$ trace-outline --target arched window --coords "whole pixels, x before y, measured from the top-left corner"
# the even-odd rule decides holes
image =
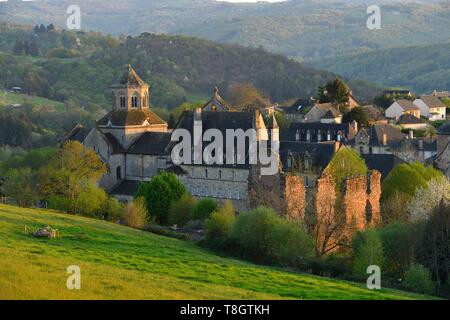
[[[118,166],[116,169],[116,176],[117,180],[122,180],[122,173],[121,166]]]
[[[135,95],[132,98],[132,108],[138,108],[139,106],[139,97]]]
[[[298,141],[300,140],[300,133],[298,129],[296,132],[295,140]]]

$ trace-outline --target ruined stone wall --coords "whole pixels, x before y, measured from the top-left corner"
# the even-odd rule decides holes
[[[329,174],[319,177],[315,188],[305,188],[302,177],[292,175],[286,175],[284,181],[284,197],[288,218],[302,218],[307,224],[311,222],[308,211],[312,211],[314,215],[314,226],[310,226],[316,241],[316,249],[320,252],[333,252],[339,250],[339,244],[350,242],[356,231],[364,230],[379,223],[381,218],[380,209],[381,183],[381,174],[377,171],[373,171],[367,176],[360,176],[347,179],[344,183],[342,190],[338,193],[333,177]],[[309,193],[314,193],[313,197],[308,197]]]
[[[292,219],[305,219],[306,197],[306,189],[304,184],[302,178],[296,175],[287,175],[285,178],[285,193],[286,209],[288,217]]]
[[[368,186],[368,204],[370,204],[371,218],[369,222],[369,226],[375,226],[381,223],[381,209],[380,200],[382,191],[381,178],[381,173],[375,170],[371,172],[368,178],[369,185]]]
[[[366,207],[368,195],[367,192],[367,178],[368,177],[364,176],[357,177],[348,179],[344,182],[342,193],[342,197],[345,220],[348,226],[353,223],[357,231],[366,229]]]

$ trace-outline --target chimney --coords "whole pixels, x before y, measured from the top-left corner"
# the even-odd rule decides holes
[[[387,146],[388,142],[388,137],[386,133],[383,133],[383,145],[386,146]]]
[[[409,139],[413,140],[414,138],[414,131],[413,130],[409,130]]]
[[[351,125],[353,126],[355,134],[356,133],[358,132],[358,123],[356,121],[352,121]]]

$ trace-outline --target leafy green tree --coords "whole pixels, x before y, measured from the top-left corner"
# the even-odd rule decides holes
[[[211,248],[218,250],[223,250],[229,240],[230,234],[236,219],[236,215],[234,206],[231,201],[226,201],[222,207],[217,211],[212,213],[211,217],[205,222],[205,243]]]
[[[382,268],[384,261],[384,256],[382,242],[380,238],[377,233],[373,230],[362,232],[358,232],[355,236],[352,242],[353,270],[353,275],[363,278],[367,276],[367,268],[372,265],[376,265]]]
[[[417,264],[412,266],[405,274],[403,281],[403,287],[408,290],[420,293],[429,294],[431,295],[435,293],[435,285],[432,280],[431,272],[422,265]]]
[[[217,211],[218,207],[218,206],[217,202],[212,199],[208,198],[205,198],[200,200],[194,208],[193,208],[191,216],[192,220],[205,220],[209,218],[213,212]]]
[[[18,205],[24,207],[33,205],[38,199],[38,191],[36,187],[37,181],[35,173],[29,168],[23,168],[19,169],[13,169],[8,172],[5,180],[3,186],[3,191],[5,195],[12,198],[17,201]]]
[[[166,224],[168,221],[168,216],[170,208],[175,201],[179,200],[186,191],[184,186],[173,173],[163,173],[159,174],[151,179],[149,182],[145,182],[140,184],[136,197],[143,197],[145,200],[149,215],[154,217],[159,224]]]
[[[329,102],[333,104],[338,106],[341,112],[345,112],[348,107],[350,96],[350,91],[347,85],[339,78],[334,79],[336,80],[328,81],[324,87],[319,87],[319,93],[318,98],[320,103],[327,103]]]
[[[343,121],[347,123],[352,123],[350,122],[356,121],[357,122],[359,127],[363,127],[367,128],[369,125],[367,118],[362,108],[360,107],[355,107],[349,112],[344,115]]]
[[[350,148],[343,146],[334,156],[324,171],[324,174],[331,174],[336,184],[337,189],[341,189],[344,181],[346,178],[362,175],[367,175],[368,169],[364,161],[357,152]]]
[[[388,175],[383,183],[382,190],[382,198],[384,202],[391,197],[397,192],[401,192],[412,198],[415,194],[417,189],[421,187],[426,187],[426,182],[434,178],[442,177],[442,173],[430,166],[426,167],[422,164],[418,162],[411,164],[401,164],[396,166]]]
[[[418,234],[420,234],[419,226],[417,225],[399,221],[395,221],[376,231],[382,240],[382,242],[385,259],[384,267],[387,273],[397,276],[403,275],[413,262],[415,257],[415,250],[418,239]]]
[[[196,201],[194,197],[189,193],[187,192],[182,195],[180,199],[173,203],[171,207],[169,212],[168,221],[171,225],[184,226],[187,224],[191,217],[192,211],[196,205]]]
[[[94,151],[86,148],[78,142],[65,142],[62,147],[58,150],[51,160],[50,165],[40,170],[40,181],[41,191],[43,195],[62,195],[74,201],[86,187],[93,184],[95,185],[106,172],[106,166]]]
[[[423,231],[418,248],[417,260],[432,272],[434,279],[436,279],[440,285],[445,285],[449,283],[450,277],[450,203],[443,201],[439,207],[435,209],[429,218],[425,223]]]

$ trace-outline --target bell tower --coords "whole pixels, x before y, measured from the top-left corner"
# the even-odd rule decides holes
[[[132,67],[128,65],[127,71],[110,87],[112,91],[112,111],[127,111],[143,109],[148,109],[150,105],[149,100],[149,85],[143,81]]]

